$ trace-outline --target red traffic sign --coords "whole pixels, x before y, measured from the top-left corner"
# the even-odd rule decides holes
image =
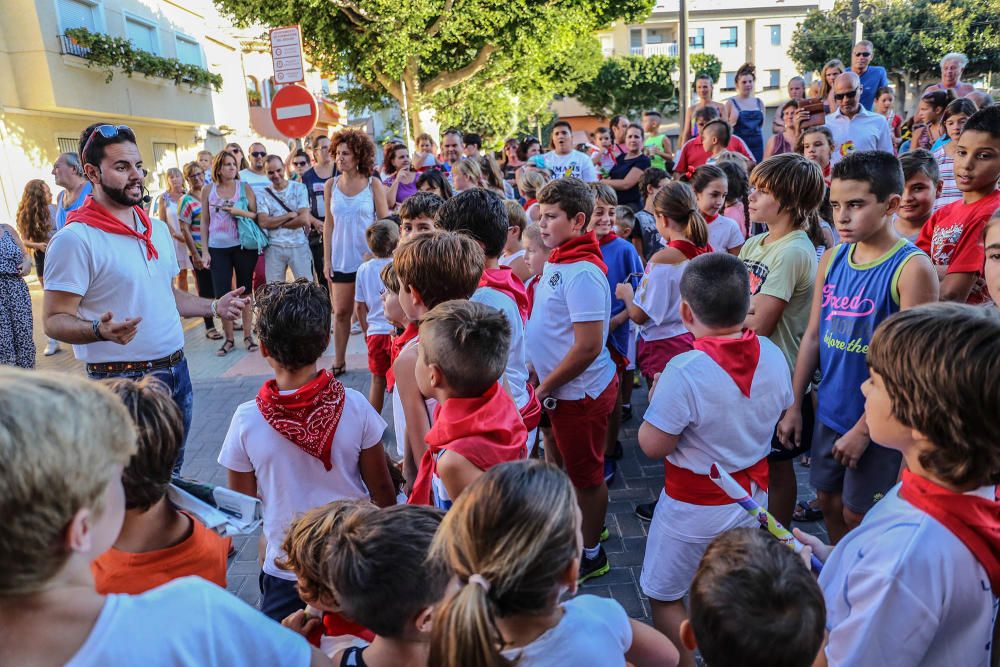
[[[271,102],[271,118],[276,129],[283,135],[289,138],[301,138],[307,136],[316,126],[318,119],[318,107],[312,94],[304,88],[298,85],[288,85],[278,90]]]

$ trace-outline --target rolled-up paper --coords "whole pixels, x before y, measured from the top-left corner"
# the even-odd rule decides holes
[[[765,508],[761,507],[741,485],[717,463],[713,463],[710,470],[709,477],[723,492],[739,505],[764,528],[781,542],[799,554],[805,546],[788,530],[773,517]],[[821,572],[823,564],[813,553],[811,559],[812,570],[817,573]]]

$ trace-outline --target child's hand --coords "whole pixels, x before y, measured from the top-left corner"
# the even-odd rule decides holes
[[[318,617],[306,615],[305,610],[298,610],[282,620],[281,624],[286,627],[305,637],[306,637],[319,626],[322,624],[322,620]]]
[[[634,298],[634,290],[632,285],[628,282],[616,284],[615,293],[616,298],[625,301]]]
[[[803,426],[801,411],[793,406],[787,410],[777,426],[777,436],[783,447],[790,450],[800,445]]]
[[[822,562],[826,562],[834,547],[824,543],[818,538],[804,532],[797,528],[793,528],[792,533],[798,540],[804,544],[806,548],[799,554],[803,560],[807,568],[811,568],[811,561],[810,556],[814,554]]]
[[[834,443],[832,454],[835,460],[842,465],[849,468],[856,468],[860,459],[863,455],[871,441],[866,434],[857,432],[854,428],[845,434]]]

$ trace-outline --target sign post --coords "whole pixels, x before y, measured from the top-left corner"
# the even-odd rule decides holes
[[[294,139],[305,137],[315,128],[318,120],[318,107],[316,101],[311,93],[303,87],[298,85],[288,85],[278,90],[271,102],[271,119],[276,129],[284,136]]]
[[[270,39],[275,82],[280,85],[300,82],[304,81],[304,69],[302,45],[300,30],[298,25],[270,29]]]

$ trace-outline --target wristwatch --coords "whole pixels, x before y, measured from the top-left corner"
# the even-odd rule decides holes
[[[102,335],[99,328],[101,323],[100,319],[94,319],[91,323],[93,333],[97,341],[104,341],[108,340]]]

